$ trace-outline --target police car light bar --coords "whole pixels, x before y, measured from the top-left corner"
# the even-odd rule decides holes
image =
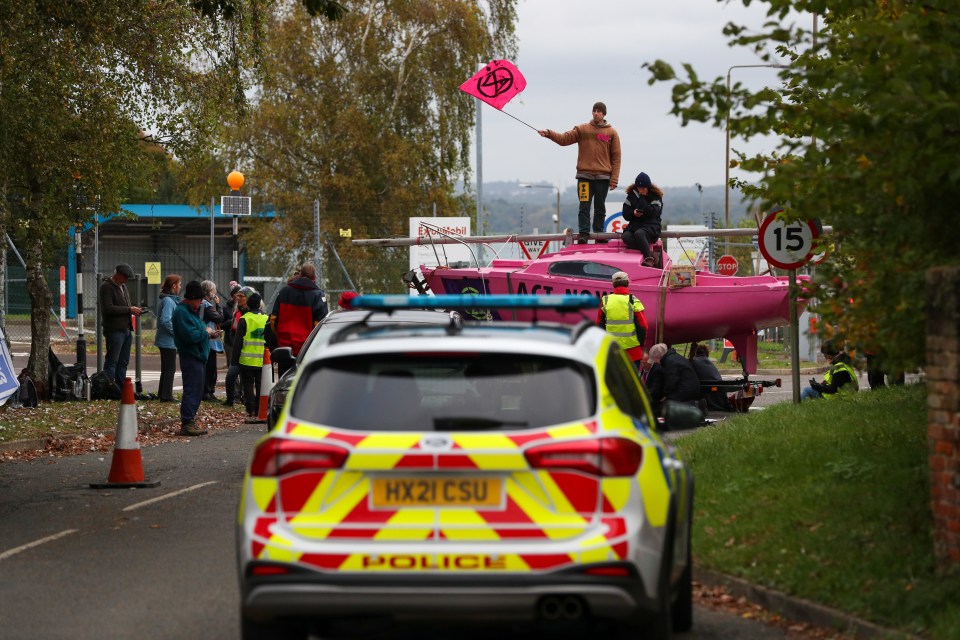
[[[430,296],[388,295],[361,295],[350,300],[351,309],[373,309],[380,310],[413,309],[535,309],[568,310],[594,309],[599,307],[600,300],[594,296],[582,295],[466,295],[445,294]]]

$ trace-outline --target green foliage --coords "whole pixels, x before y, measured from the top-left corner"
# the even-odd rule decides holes
[[[703,566],[861,616],[876,623],[944,640],[956,637],[955,622],[960,616],[960,575],[939,575],[934,558],[927,459],[926,388],[923,384],[904,387],[889,387],[836,400],[774,405],[759,413],[740,416],[678,440],[678,446],[693,468],[697,483],[694,543],[696,562]]]
[[[761,173],[760,185],[746,185],[735,176],[730,181],[766,206],[785,205],[789,219],[817,217],[834,229],[831,254],[817,272],[817,309],[844,338],[869,349],[883,352],[891,364],[911,368],[923,363],[924,343],[923,273],[932,266],[957,265],[960,230],[953,221],[955,200],[960,193],[960,171],[956,164],[960,141],[960,14],[948,0],[925,2],[842,0],[829,3],[800,0],[767,0],[769,21],[757,32],[730,23],[725,29],[732,45],[755,51],[758,64],[789,65],[778,71],[780,86],[753,93],[735,82],[728,93],[725,78],[702,82],[688,66],[683,80],[662,60],[646,64],[653,81],[673,81],[673,112],[685,122],[702,121],[725,127],[728,118],[733,139],[773,133],[782,141],[776,152],[748,157],[739,152],[733,166]],[[793,12],[818,12],[820,29],[814,37],[811,20],[797,20]]]
[[[39,379],[45,379],[50,295],[43,273],[53,251],[61,250],[70,227],[89,221],[95,206],[103,213],[116,213],[124,197],[151,177],[168,160],[154,145],[146,144],[147,132],[183,153],[199,145],[216,121],[210,105],[227,102],[231,85],[210,72],[225,56],[218,48],[210,23],[181,0],[160,0],[148,3],[131,0],[77,0],[70,2],[34,0],[7,5],[0,16],[0,160],[0,227],[10,232],[28,259],[27,285],[33,308],[33,336],[29,368]]]
[[[275,223],[260,227],[246,236],[248,250],[286,262],[297,247],[312,246],[313,200],[320,199],[322,230],[339,239],[339,229],[352,229],[354,237],[407,236],[407,216],[422,215],[460,215],[467,203],[453,192],[457,178],[467,176],[475,101],[457,89],[476,70],[478,60],[509,55],[513,50],[514,0],[446,0],[431,2],[388,0],[380,2],[345,2],[346,12],[338,23],[312,19],[297,4],[271,17],[262,46],[263,70],[248,119],[238,125],[224,155],[244,158],[252,196],[279,212]],[[362,290],[395,290],[407,262],[401,258],[354,276],[366,279],[356,284]],[[383,249],[361,249],[345,243],[337,249],[349,264],[361,264],[384,256]]]

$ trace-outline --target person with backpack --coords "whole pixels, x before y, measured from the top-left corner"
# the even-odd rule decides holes
[[[316,267],[310,263],[304,263],[299,270],[299,275],[287,283],[277,295],[269,321],[270,329],[276,337],[276,347],[291,347],[294,356],[298,355],[306,339],[314,328],[328,313],[324,293],[320,289],[316,281]],[[278,363],[278,375],[283,375],[287,368]]]
[[[629,275],[622,271],[612,274],[613,293],[603,296],[597,324],[613,336],[639,370],[643,356],[643,347],[648,327],[643,304],[629,292]]]
[[[174,338],[179,358],[183,387],[180,409],[181,427],[179,435],[188,436],[204,435],[208,431],[198,426],[195,419],[202,399],[206,374],[206,367],[210,350],[210,339],[218,330],[207,326],[198,314],[204,298],[204,292],[200,282],[191,280],[186,286],[183,299],[174,310],[172,319]]]
[[[175,401],[173,394],[173,384],[177,366],[177,351],[174,339],[173,324],[173,314],[175,309],[180,302],[180,293],[182,286],[181,275],[171,274],[164,279],[159,296],[159,301],[157,309],[157,326],[155,340],[155,344],[160,353],[160,376],[158,390],[158,399],[162,402],[171,402]]]

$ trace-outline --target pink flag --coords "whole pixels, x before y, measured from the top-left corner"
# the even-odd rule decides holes
[[[526,87],[526,80],[517,67],[507,60],[493,60],[458,88],[463,91],[487,103],[499,110]]]

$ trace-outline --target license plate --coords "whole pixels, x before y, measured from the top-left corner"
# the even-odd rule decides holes
[[[401,478],[374,478],[373,484],[372,504],[374,508],[426,507],[500,507],[502,503],[502,478],[431,478],[403,477]]]

